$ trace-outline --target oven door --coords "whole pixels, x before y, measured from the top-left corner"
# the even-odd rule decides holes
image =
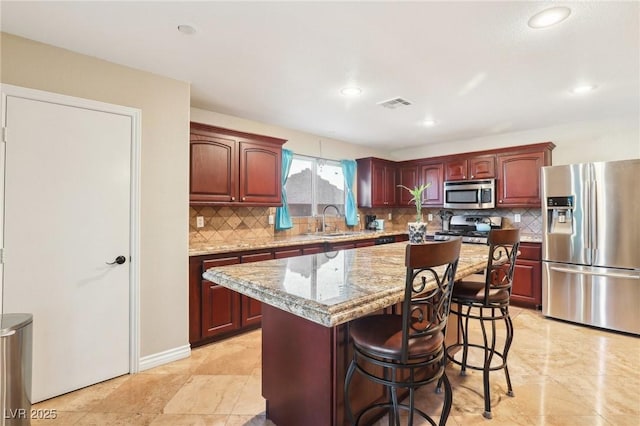
[[[444,183],[444,194],[445,198],[444,203],[444,208],[463,209],[488,209],[495,208],[495,180],[493,179],[478,181],[448,181]]]

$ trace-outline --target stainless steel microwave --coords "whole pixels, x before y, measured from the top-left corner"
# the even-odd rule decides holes
[[[485,179],[483,180],[461,181],[448,181],[444,183],[444,207],[454,209],[486,209],[495,208],[495,179]]]

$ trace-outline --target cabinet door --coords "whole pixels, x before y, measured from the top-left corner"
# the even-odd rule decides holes
[[[375,163],[372,166],[372,181],[371,185],[372,199],[372,206],[384,206],[386,203],[386,169],[384,165]]]
[[[419,173],[418,166],[413,165],[411,166],[401,166],[398,170],[399,185],[402,185],[412,189],[419,185]],[[412,198],[411,194],[407,190],[403,188],[397,188],[398,192],[398,204],[401,206],[405,206],[409,205]]]
[[[468,160],[468,173],[469,179],[480,179],[495,178],[495,155],[490,155],[488,156],[481,156],[472,158]]]
[[[540,177],[540,168],[545,165],[545,156],[543,152],[531,152],[518,154],[498,156],[497,160],[498,166],[498,205],[506,207],[513,207],[528,206],[540,208],[541,204]]]
[[[452,160],[445,163],[445,181],[458,180],[467,180],[467,170],[468,164],[466,159],[458,159],[456,160]]]
[[[201,331],[202,337],[209,337],[235,330],[240,327],[240,294],[214,283],[207,281],[202,281],[202,310]]]
[[[260,324],[262,316],[261,311],[261,302],[244,295],[241,295],[241,326],[243,327],[258,324]],[[274,253],[270,251],[268,252],[257,253],[242,255],[240,257],[242,263],[246,263],[255,262],[274,259]]]
[[[241,299],[242,304],[241,309],[241,323],[242,327],[254,325],[261,323],[262,313],[262,303],[259,301],[242,294]]]
[[[424,165],[421,168],[421,183],[432,183],[425,191],[423,194],[422,206],[443,206],[443,193],[444,171],[444,167],[443,163],[436,163],[432,164]]]
[[[235,201],[237,196],[237,166],[236,146],[234,140],[216,136],[196,134],[192,133],[190,144],[190,201],[206,201],[229,202]]]
[[[516,262],[513,285],[512,289],[511,300],[514,304],[534,308],[541,306],[541,263],[538,261],[534,261],[522,259],[518,259]]]
[[[241,325],[240,320],[240,294],[210,281],[201,280],[201,337],[206,338],[238,329]],[[202,262],[202,271],[218,266],[230,265],[239,263],[239,259],[236,255],[231,257],[207,260]]]
[[[396,183],[396,167],[387,165],[385,168],[385,177],[384,181],[385,197],[385,206],[392,206],[396,205],[397,184]]]
[[[239,201],[250,203],[267,203],[271,205],[281,204],[281,149],[279,148],[246,142],[240,142],[239,146],[240,166],[240,171],[239,178],[240,182],[239,191]]]

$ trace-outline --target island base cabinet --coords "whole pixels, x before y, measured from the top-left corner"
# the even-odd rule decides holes
[[[268,305],[263,305],[262,318],[262,393],[267,402],[266,411],[267,417],[279,426],[323,426],[348,424],[344,407],[344,381],[348,365],[352,357],[352,351],[348,333],[348,323],[333,327],[325,327]],[[366,380],[356,373],[351,383],[352,406],[355,412],[374,401],[386,399],[385,388]]]
[[[346,415],[344,400],[344,385],[347,368],[353,356],[353,347],[349,335],[349,322],[333,327],[326,327],[265,304],[262,309],[262,394],[266,401],[266,417],[279,426],[326,426],[331,425],[340,426],[349,424]],[[389,400],[386,388],[366,379],[356,371],[350,384],[349,396],[354,414],[371,404]],[[447,330],[448,344],[457,341],[458,331],[455,322]],[[373,424],[383,413],[372,409],[371,417],[362,419],[361,425]],[[398,395],[403,399],[408,393],[402,391]],[[377,374],[382,373],[379,366]]]

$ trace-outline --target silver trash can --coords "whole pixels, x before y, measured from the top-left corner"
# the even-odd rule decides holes
[[[1,314],[0,320],[0,426],[30,426],[31,410],[32,356],[32,314],[25,314],[14,313],[10,314]]]

